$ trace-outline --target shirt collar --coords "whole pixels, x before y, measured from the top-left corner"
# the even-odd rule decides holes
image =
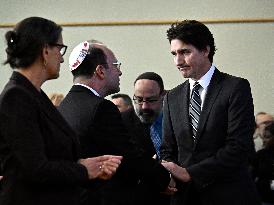
[[[198,82],[202,87],[204,89],[206,89],[207,88],[209,84],[213,74],[215,70],[215,67],[212,63],[212,65],[206,74],[199,79]],[[194,81],[194,80],[190,78],[189,81],[191,90],[193,88],[194,84],[197,81]]]
[[[99,93],[92,88],[84,84],[78,83],[74,84],[77,85],[79,85],[84,87],[88,89],[92,92],[97,96],[100,97]]]

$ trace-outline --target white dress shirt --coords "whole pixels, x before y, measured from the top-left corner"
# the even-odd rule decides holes
[[[207,90],[209,84],[211,80],[213,74],[215,70],[215,67],[212,63],[212,65],[206,74],[200,78],[197,82],[201,85],[201,89],[200,87],[199,92],[201,99],[202,103],[201,104],[201,111],[203,108],[203,106]],[[189,80],[190,86],[190,97],[191,95],[194,84],[197,81],[195,81],[190,78]]]

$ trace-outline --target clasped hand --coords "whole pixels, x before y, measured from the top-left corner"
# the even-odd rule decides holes
[[[186,169],[187,168],[184,168],[172,162],[168,162],[163,160],[162,163],[163,166],[171,173],[172,177],[176,178],[176,179],[181,181],[184,182],[188,182],[192,179],[191,178],[189,174]]]
[[[97,178],[105,180],[110,179],[116,172],[120,164],[123,157],[122,156],[108,155],[102,155],[104,156],[93,157],[91,158],[81,159],[77,162],[79,163],[86,167],[88,174],[89,179],[93,179]]]

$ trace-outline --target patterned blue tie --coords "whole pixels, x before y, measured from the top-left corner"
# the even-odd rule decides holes
[[[160,148],[162,140],[162,121],[163,113],[161,113],[159,117],[157,119],[150,127],[150,136],[156,151],[156,156],[157,154],[158,159],[160,159]]]
[[[199,120],[201,111],[201,100],[199,92],[199,90],[201,87],[201,85],[197,82],[195,82],[193,87],[191,96],[190,101],[189,111],[190,119],[190,123],[192,127],[194,142],[196,139],[196,137]]]

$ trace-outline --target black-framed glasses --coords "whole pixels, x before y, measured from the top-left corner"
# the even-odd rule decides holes
[[[52,46],[57,46],[59,49],[59,53],[60,51],[61,56],[64,56],[66,52],[67,48],[67,46],[63,44],[53,43],[49,44]]]
[[[117,62],[119,61],[112,63],[119,71],[121,67],[121,62]]]
[[[151,104],[152,104],[160,100],[161,98],[161,96],[157,97],[158,98],[154,97],[153,97],[145,99],[144,98],[133,95],[133,100],[135,104],[141,105],[146,102],[146,103]]]

